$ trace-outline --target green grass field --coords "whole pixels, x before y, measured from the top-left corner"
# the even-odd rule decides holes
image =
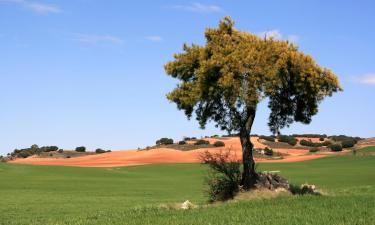
[[[16,165],[0,163],[0,224],[8,225],[13,224],[157,224],[296,224],[375,224],[375,156],[341,156],[296,163],[283,163],[261,164],[257,169],[264,170],[278,170],[293,183],[297,184],[306,182],[314,184],[328,194],[324,196],[284,196],[271,199],[256,199],[215,205],[211,207],[188,210],[163,209],[158,206],[164,203],[180,203],[188,199],[196,204],[205,204],[206,198],[203,192],[204,186],[203,181],[207,168],[197,164],[152,165],[116,168],[84,168]]]
[[[369,146],[371,147],[366,147],[358,151],[366,153],[371,153],[375,152],[375,146]]]

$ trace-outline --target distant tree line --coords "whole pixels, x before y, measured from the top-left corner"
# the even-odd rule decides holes
[[[60,149],[56,146],[45,146],[39,147],[39,146],[35,144],[28,148],[20,149],[16,149],[11,153],[10,154],[11,157],[22,158],[26,158],[33,155],[39,155],[44,152],[48,152],[57,151]]]
[[[39,147],[38,145],[34,144],[28,148],[18,149],[16,149],[12,152],[7,154],[7,157],[2,157],[1,159],[2,161],[6,161],[13,158],[26,158],[35,155],[40,155],[43,153],[53,152],[60,153],[64,153],[64,150],[59,148],[58,146],[45,146]],[[76,153],[77,152],[86,152],[86,147],[82,146],[80,146],[75,148]],[[99,148],[95,150],[95,153],[99,153],[98,154],[102,153],[111,152],[111,150],[104,150],[100,148]]]

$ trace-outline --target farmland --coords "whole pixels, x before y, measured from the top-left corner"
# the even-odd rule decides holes
[[[375,194],[375,176],[374,172],[375,156],[353,156],[349,155],[330,157],[303,162],[287,163],[267,163],[259,165],[258,170],[278,170],[294,184],[308,183],[316,185],[325,194],[321,196],[284,196],[268,199],[262,198],[223,203],[207,206],[203,180],[208,168],[199,164],[175,164],[104,168],[84,168],[72,167],[23,165],[0,163],[0,189],[1,193],[0,210],[1,224],[137,224],[291,224],[371,224],[375,219]],[[185,199],[201,206],[197,209],[188,210],[160,208],[161,205],[171,203],[182,203]]]

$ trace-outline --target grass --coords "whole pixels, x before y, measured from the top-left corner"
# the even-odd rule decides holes
[[[359,150],[359,152],[370,153],[371,153],[375,152],[375,146],[369,146],[371,147],[366,147]]]
[[[210,207],[184,211],[158,208],[159,204],[183,202],[188,199],[195,204],[204,204],[206,199],[202,191],[204,187],[203,181],[206,171],[206,167],[196,164],[152,165],[143,166],[115,168],[85,168],[0,164],[0,224],[146,224],[374,224],[375,218],[375,156],[340,156],[320,159],[297,163],[283,163],[261,164],[258,169],[263,170],[278,170],[293,183],[301,183],[308,182],[316,185],[329,194],[325,196],[304,196],[280,197],[272,199],[255,199],[233,203],[218,204]]]

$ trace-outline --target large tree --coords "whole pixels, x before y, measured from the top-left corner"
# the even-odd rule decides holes
[[[242,185],[247,189],[252,187],[256,181],[256,174],[254,168],[255,163],[253,157],[253,145],[250,140],[250,134],[256,113],[258,103],[264,99],[268,99],[268,105],[271,110],[268,123],[272,133],[279,134],[280,130],[295,121],[307,124],[311,122],[311,117],[318,112],[318,105],[325,96],[330,96],[341,89],[337,78],[333,72],[318,65],[312,57],[299,51],[295,45],[287,41],[274,39],[270,37],[259,37],[254,34],[237,30],[233,27],[234,21],[227,17],[220,21],[218,28],[210,28],[205,31],[206,44],[202,46],[194,44],[190,46],[184,44],[183,53],[175,54],[173,60],[165,65],[166,74],[181,81],[174,90],[166,95],[168,99],[177,104],[178,109],[183,110],[189,119],[194,111],[202,129],[208,121],[214,121],[216,126],[231,133],[235,132],[239,134],[243,152],[243,164]]]

